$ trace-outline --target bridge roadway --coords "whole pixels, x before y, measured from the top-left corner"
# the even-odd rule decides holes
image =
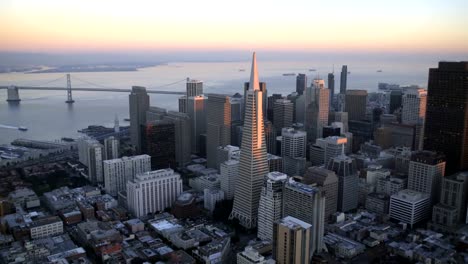
[[[128,89],[106,88],[84,88],[74,87],[70,90],[75,91],[87,91],[108,92],[121,92],[130,93],[132,89]],[[43,87],[21,86],[14,86],[16,87],[20,90],[55,90],[66,91],[67,89],[68,88],[60,87]],[[184,95],[187,93],[185,92],[169,91],[165,91],[153,90],[147,89],[147,93],[158,94],[167,94],[180,95]],[[0,86],[0,89],[8,89],[9,86]]]

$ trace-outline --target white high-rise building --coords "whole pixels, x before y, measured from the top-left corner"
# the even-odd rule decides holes
[[[172,206],[173,203],[182,192],[182,181],[179,174],[168,168],[160,170],[146,172],[139,174],[138,173],[134,179],[128,181],[126,191],[127,189],[127,197],[128,209],[137,217],[141,217],[147,215],[148,213],[152,213],[160,211]]]
[[[287,179],[287,175],[283,173],[277,172],[269,172],[265,178],[264,186],[262,187],[262,191],[259,204],[258,227],[258,238],[265,240],[273,241],[273,228],[275,222],[281,219],[282,215],[282,205],[283,193],[282,193],[284,185]]]
[[[116,115],[115,114],[114,127],[114,132],[116,133],[120,132],[120,128],[118,116]]]
[[[305,171],[306,155],[307,133],[303,131],[292,128],[283,128],[282,130],[281,153],[283,161],[283,172],[290,176],[303,175]]]
[[[338,156],[342,153],[343,149],[347,144],[348,142],[346,137],[332,136],[330,137],[324,138],[320,138],[316,140],[316,144],[324,149],[324,164],[327,165],[331,159]]]
[[[224,193],[222,190],[218,189],[204,189],[204,208],[210,211],[211,212],[213,212],[215,208],[217,202],[220,201],[224,200]]]
[[[239,165],[239,161],[235,160],[228,160],[220,164],[220,180],[221,188],[225,193],[225,198],[228,200],[232,200],[234,197],[236,187],[236,183],[238,178]]]
[[[104,140],[104,160],[116,159],[119,158],[119,153],[120,141],[116,138],[112,136],[105,139]]]
[[[407,89],[402,97],[402,109],[401,116],[403,124],[416,125],[415,138],[415,148],[420,151],[423,147],[424,129],[424,124],[426,112],[427,96],[427,90],[411,88]]]
[[[236,146],[228,145],[223,147],[221,146],[220,145],[217,149],[217,157],[218,167],[216,168],[220,169],[220,164],[226,161],[233,159],[234,156],[237,156],[237,158],[240,154],[240,148]]]
[[[235,218],[238,219],[241,225],[248,229],[257,227],[258,208],[260,195],[264,177],[269,171],[264,130],[264,95],[260,88],[257,68],[256,57],[254,52],[253,57],[251,75],[249,86],[249,90],[245,92],[246,96],[244,125],[243,126],[241,150],[239,168],[239,174],[236,186],[233,209],[230,216],[231,219]]]
[[[107,160],[103,162],[104,172],[104,184],[106,192],[111,195],[116,196],[118,192],[126,190],[127,181],[131,180],[139,173],[147,172],[151,170],[151,157],[145,154],[145,155],[134,156],[130,157],[123,157],[119,159]]]
[[[88,179],[93,183],[103,183],[103,174],[102,161],[104,157],[104,149],[103,145],[98,142],[99,141],[92,139],[82,138],[77,141],[78,149],[79,161],[88,168]]]
[[[199,80],[196,80],[187,78],[186,87],[186,91],[187,97],[189,97],[198,96],[203,94],[203,82]]]
[[[427,95],[427,91],[424,89],[417,89],[411,88],[407,89],[402,97],[402,111],[401,113],[402,123],[407,124],[416,124],[420,123],[424,120],[426,112]]]
[[[428,218],[429,218],[431,211],[430,198],[429,194],[427,194],[407,189],[405,189],[391,196],[390,200],[389,213],[390,217],[412,226],[417,223]]]
[[[431,199],[431,204],[433,205],[439,201],[440,194],[442,183],[442,179],[445,174],[445,166],[446,164],[444,155],[429,151],[419,151],[412,154],[409,166],[408,181],[408,189],[429,194]]]

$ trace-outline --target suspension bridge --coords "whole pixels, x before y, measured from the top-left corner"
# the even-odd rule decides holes
[[[63,91],[67,91],[67,98],[66,103],[74,103],[72,95],[72,91],[107,92],[118,92],[129,93],[133,90],[129,89],[123,89],[108,87],[94,83],[74,77],[74,79],[77,79],[89,85],[95,87],[71,87],[71,77],[70,73],[65,75],[60,77],[60,78],[49,81],[40,85],[32,86],[22,86],[16,85],[4,86],[0,86],[0,90],[3,89],[7,90],[7,102],[17,102],[21,101],[19,93],[19,90],[42,90]],[[147,89],[147,93],[152,94],[186,95],[185,92],[172,91],[158,90],[154,90],[159,88],[168,87],[180,83],[187,80],[186,78],[175,82],[162,85],[151,89]],[[55,82],[65,77],[66,77],[66,87],[54,86],[50,86],[50,82],[51,83]]]

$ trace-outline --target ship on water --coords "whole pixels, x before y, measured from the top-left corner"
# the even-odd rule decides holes
[[[21,126],[17,128],[19,129],[18,130],[22,131],[26,131],[29,129],[27,127]]]

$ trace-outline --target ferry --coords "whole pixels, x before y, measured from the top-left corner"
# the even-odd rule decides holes
[[[246,70],[244,69],[239,69],[239,72],[244,72]]]
[[[381,73],[383,71],[381,70],[377,70],[378,73]]]
[[[315,72],[317,70],[315,69],[309,69],[310,72]]]
[[[284,73],[283,76],[294,76],[297,74],[293,73]]]
[[[19,129],[18,130],[22,131],[26,131],[29,129],[27,127],[21,126],[17,128]]]

